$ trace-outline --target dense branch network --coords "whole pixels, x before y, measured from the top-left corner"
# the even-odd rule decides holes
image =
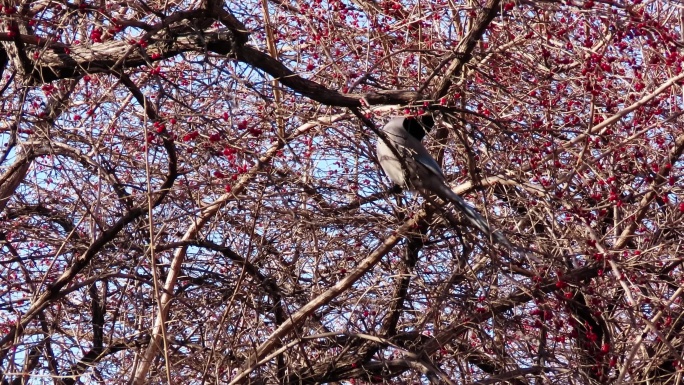
[[[0,248],[0,368],[3,385],[48,378],[59,384],[90,383],[415,383],[672,383],[682,375],[682,258],[679,241],[684,234],[682,87],[681,9],[667,1],[567,2],[354,0],[41,2],[3,0],[0,5],[0,115]],[[373,156],[376,128],[392,115],[415,115],[437,110],[438,131],[426,141],[456,190],[514,242],[538,257],[535,261],[497,249],[440,202],[389,188]]]

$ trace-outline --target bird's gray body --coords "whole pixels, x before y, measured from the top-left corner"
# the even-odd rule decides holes
[[[500,233],[491,231],[485,219],[472,207],[465,202],[460,196],[453,192],[446,182],[443,172],[438,164],[421,143],[422,138],[432,127],[432,119],[426,124],[421,120],[414,118],[397,117],[392,119],[382,128],[386,138],[379,138],[377,144],[377,156],[383,170],[393,182],[403,188],[420,191],[425,190],[436,195],[442,199],[451,203],[464,214],[470,224],[506,247],[512,248],[510,242]],[[398,155],[403,161],[399,161]]]
[[[440,167],[418,139],[411,135],[403,125],[405,118],[397,117],[392,119],[384,126],[383,130],[388,140],[379,139],[377,145],[377,153],[381,166],[390,179],[396,184],[407,189],[416,190],[424,187],[430,189],[424,183],[431,184],[430,180],[437,179],[444,182],[444,177]],[[404,158],[405,166],[401,163],[388,145],[392,145],[400,157]]]

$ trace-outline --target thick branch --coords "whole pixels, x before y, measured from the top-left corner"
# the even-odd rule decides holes
[[[270,353],[273,347],[295,327],[317,309],[326,304],[339,295],[347,290],[371,269],[412,229],[424,218],[424,212],[409,220],[396,231],[393,235],[389,237],[369,255],[359,263],[356,269],[355,269],[329,289],[319,295],[307,304],[291,315],[289,319],[274,331],[260,346],[256,348],[256,353],[250,359],[246,368],[230,382],[234,384],[239,382],[255,369],[264,363],[262,359]]]
[[[492,21],[498,14],[500,6],[500,0],[489,0],[479,14],[474,26],[456,48],[454,53],[456,58],[449,66],[443,75],[442,80],[433,95],[433,100],[436,100],[446,95],[450,86],[452,85],[452,79],[460,73],[464,65],[472,58],[472,54],[478,42]]]
[[[68,47],[62,44],[53,43],[48,45],[51,49],[45,50],[35,64],[37,76],[47,82],[57,79],[74,77],[86,73],[109,72],[123,68],[133,68],[147,65],[151,56],[161,58],[169,58],[184,52],[203,52],[207,51],[232,57],[267,73],[293,91],[320,103],[333,106],[346,107],[360,107],[362,97],[369,104],[407,104],[420,99],[420,95],[414,91],[403,90],[393,91],[383,90],[366,94],[344,94],[298,75],[275,58],[250,46],[238,44],[229,29],[207,31],[201,35],[189,35],[177,36],[173,42],[152,39],[144,50],[139,46],[133,46],[127,41],[111,41],[99,44]],[[21,40],[37,46],[48,44],[34,36],[21,36]],[[0,32],[0,40],[8,38]],[[174,36],[174,28],[169,35]]]

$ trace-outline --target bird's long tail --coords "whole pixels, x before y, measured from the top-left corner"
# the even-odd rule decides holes
[[[433,192],[442,199],[452,203],[465,217],[470,224],[478,229],[498,243],[513,251],[516,249],[510,242],[505,235],[496,230],[492,231],[484,217],[475,209],[466,203],[464,199],[454,192],[445,184],[440,184]]]

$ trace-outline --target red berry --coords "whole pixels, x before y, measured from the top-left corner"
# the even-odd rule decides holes
[[[200,134],[196,131],[193,131],[183,136],[183,141],[187,142],[188,141],[195,139]]]

